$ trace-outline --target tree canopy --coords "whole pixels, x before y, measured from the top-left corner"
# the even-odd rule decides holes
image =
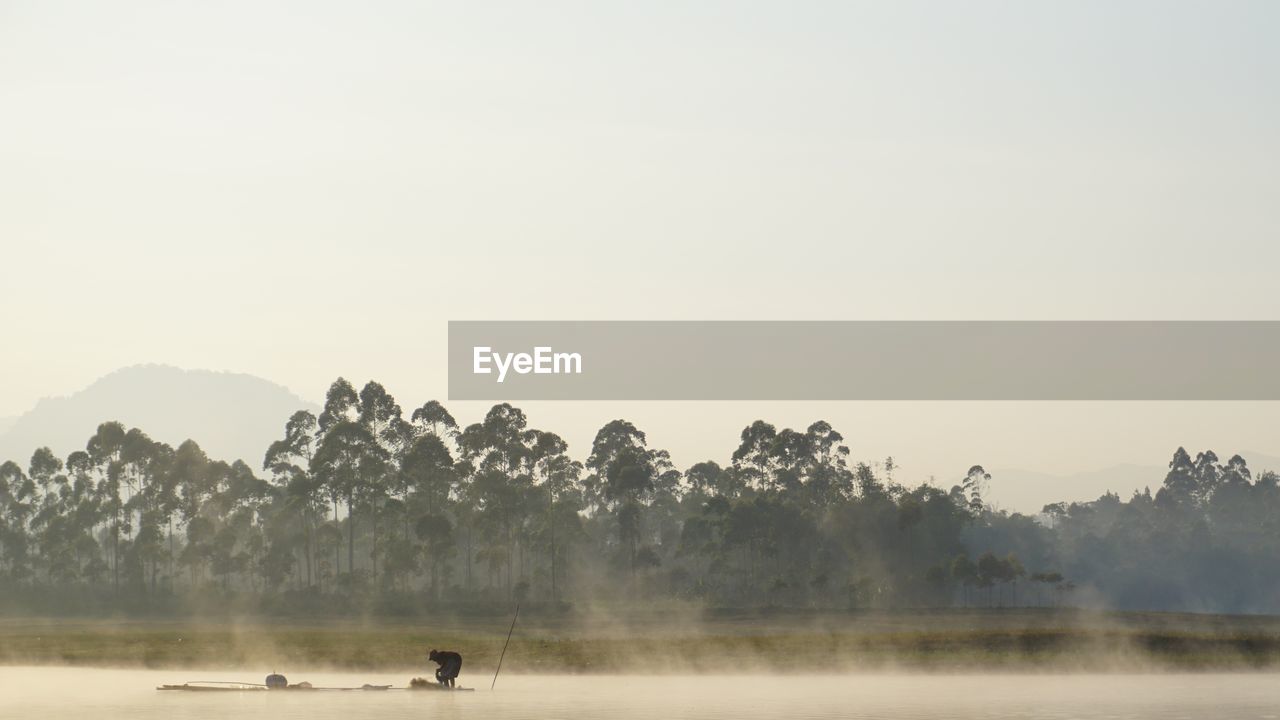
[[[174,448],[115,422],[103,422],[81,449],[62,458],[41,447],[26,461],[0,463],[0,608],[77,612],[190,608],[213,599],[252,608],[333,611],[427,607],[440,602],[504,603],[516,598],[550,604],[670,599],[724,606],[887,607],[911,606],[1096,604],[1124,608],[1268,612],[1280,611],[1280,484],[1272,472],[1255,475],[1242,458],[1176,450],[1158,487],[1124,499],[1110,493],[1092,502],[1051,504],[1034,516],[1001,511],[985,501],[985,489],[998,480],[977,464],[946,482],[907,487],[894,480],[895,461],[855,462],[847,439],[821,419],[798,431],[758,420],[743,429],[728,456],[678,469],[639,427],[621,418],[600,428],[585,459],[574,459],[561,436],[536,428],[518,406],[496,404],[478,422],[462,427],[442,404],[434,400],[408,412],[376,381],[356,387],[341,377],[331,385],[319,416],[302,410],[284,419],[280,438],[267,448],[259,469],[209,458],[193,439]]]

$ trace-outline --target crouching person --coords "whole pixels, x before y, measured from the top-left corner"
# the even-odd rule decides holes
[[[435,673],[436,678],[440,685],[453,688],[462,666],[462,657],[458,652],[431,650],[428,657],[430,661],[436,662],[439,666]]]

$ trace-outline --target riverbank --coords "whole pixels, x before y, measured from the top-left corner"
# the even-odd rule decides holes
[[[571,613],[520,618],[504,663],[504,673],[839,672],[854,670],[990,671],[1225,670],[1280,668],[1280,617],[1200,615],[1164,613],[1107,613],[1044,609],[889,611],[743,611]],[[0,618],[0,663],[10,665],[56,664],[166,668],[265,668],[360,670],[424,669],[426,650],[435,647],[463,651],[469,672],[492,672],[511,618],[470,616],[419,622],[285,620],[247,618],[234,621]]]

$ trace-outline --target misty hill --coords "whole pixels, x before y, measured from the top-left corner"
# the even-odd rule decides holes
[[[203,370],[188,370],[162,365],[141,365],[116,370],[71,396],[41,399],[28,413],[0,424],[0,461],[12,459],[25,466],[35,448],[48,444],[61,457],[82,448],[99,423],[110,420],[141,429],[153,438],[175,446],[188,438],[196,440],[211,457],[230,461],[239,458],[257,469],[270,442],[282,435],[287,416],[299,409],[318,411],[317,406],[300,398],[285,387],[251,375]]]
[[[1153,494],[1159,490],[1168,471],[1167,466],[1130,464],[1126,463],[1072,474],[1058,475],[1031,470],[1011,468],[991,470],[992,478],[988,494],[989,499],[1000,507],[1012,511],[1031,513],[1037,512],[1047,504],[1059,502],[1078,502],[1094,500],[1108,492],[1114,493],[1126,500],[1135,492],[1149,487]],[[1280,471],[1280,457],[1252,451],[1241,451],[1239,455],[1244,456],[1255,478],[1266,470]],[[1235,453],[1227,453],[1219,458],[1224,461]],[[1193,457],[1200,450],[1187,448]]]
[[[1158,490],[1167,472],[1167,468],[1154,465],[1119,464],[1113,466],[1071,474],[1060,475],[1019,468],[991,469],[992,479],[986,496],[999,507],[1012,511],[1027,513],[1037,512],[1047,504],[1059,502],[1078,502],[1094,500],[1108,492],[1116,493],[1126,500],[1136,491],[1150,486],[1153,493]]]

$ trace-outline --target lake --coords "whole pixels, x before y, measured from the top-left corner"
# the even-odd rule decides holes
[[[1092,718],[1182,720],[1280,718],[1280,676],[1268,674],[949,675],[855,674],[832,676],[501,676],[495,691],[488,691],[490,678],[464,674],[464,685],[480,688],[472,693],[409,692],[221,693],[159,692],[156,685],[199,680],[261,681],[270,668],[253,672],[0,667],[0,718],[40,718],[44,720],[129,720],[201,718],[343,720],[358,718],[434,718],[466,720],[502,720],[723,718],[728,719],[888,718],[968,720],[1014,718]],[[290,682],[309,681],[316,685],[406,684],[409,673],[292,673]]]

